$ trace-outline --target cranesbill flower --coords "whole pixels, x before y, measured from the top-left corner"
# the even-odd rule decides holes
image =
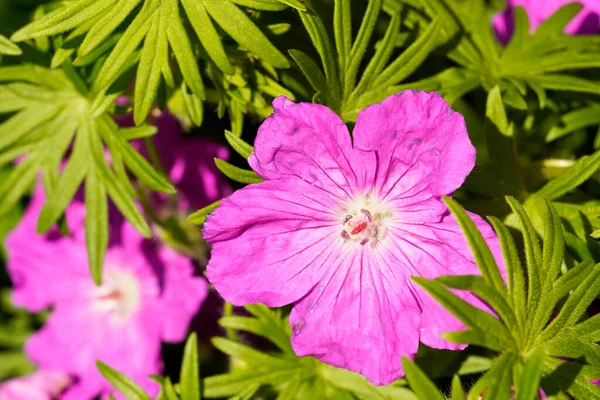
[[[494,26],[501,41],[505,43],[509,41],[514,29],[514,7],[519,6],[524,7],[529,19],[532,34],[538,26],[563,6],[570,3],[578,2],[584,7],[565,28],[565,33],[570,34],[593,34],[600,31],[600,1],[595,0],[508,0],[505,12],[497,15],[494,19]]]
[[[413,356],[416,352],[420,341],[435,348],[456,349],[460,347],[441,338],[440,333],[464,328],[462,324],[410,280],[410,276],[436,277],[451,274],[478,274],[477,269],[461,231],[440,197],[456,190],[474,166],[475,150],[469,141],[463,117],[452,110],[438,94],[407,90],[359,112],[352,139],[345,124],[334,112],[321,105],[304,103],[296,104],[282,96],[273,102],[275,111],[260,127],[249,163],[266,181],[243,188],[222,201],[204,225],[204,237],[213,247],[207,270],[209,279],[224,298],[236,305],[261,302],[272,307],[294,304],[290,317],[293,349],[300,356],[311,355],[325,362],[364,374],[374,385],[388,384],[402,375],[401,355]],[[480,217],[471,216],[498,252],[493,231]],[[468,294],[460,293],[463,298],[476,303]]]
[[[160,354],[161,341],[178,342],[184,339],[191,319],[198,310],[207,294],[207,282],[202,278],[193,276],[193,266],[188,258],[143,238],[127,223],[113,224],[113,240],[107,252],[104,264],[102,285],[98,287],[93,283],[88,268],[83,226],[85,213],[84,206],[79,203],[72,204],[66,211],[71,237],[64,237],[55,231],[43,236],[37,236],[35,224],[43,198],[39,189],[21,223],[5,242],[8,252],[8,271],[14,284],[13,302],[31,311],[39,311],[51,306],[53,310],[44,326],[27,341],[25,351],[29,358],[41,367],[69,372],[77,381],[64,395],[65,400],[83,400],[111,392],[111,386],[98,372],[95,362],[100,360],[129,376],[149,391],[155,393],[158,386],[147,377],[160,372],[162,365]]]
[[[9,380],[0,384],[0,400],[53,400],[58,398],[65,388],[69,385],[71,378],[66,374],[60,371],[42,370],[30,375]]]

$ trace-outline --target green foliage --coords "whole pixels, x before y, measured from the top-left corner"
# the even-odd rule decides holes
[[[311,357],[297,357],[292,350],[290,343],[291,328],[286,317],[278,310],[270,309],[263,304],[245,306],[251,316],[225,316],[220,321],[221,325],[226,328],[248,332],[268,340],[277,347],[277,351],[264,352],[253,348],[237,339],[213,338],[213,344],[221,351],[231,357],[232,372],[208,377],[204,379],[204,397],[211,398],[238,396],[234,398],[250,398],[261,390],[276,390],[278,399],[312,399],[316,398],[365,399],[416,399],[413,393],[404,387],[402,379],[386,387],[375,387],[361,375],[325,364]]]
[[[204,54],[224,73],[233,75],[234,69],[214,23],[218,24],[227,34],[249,51],[275,67],[284,68],[289,66],[288,61],[255,24],[250,17],[235,4],[265,10],[282,10],[288,4],[297,8],[302,8],[297,1],[285,2],[274,0],[247,1],[185,0],[76,0],[67,3],[19,30],[11,38],[17,42],[29,39],[53,36],[68,32],[60,49],[55,54],[52,66],[58,66],[75,54],[74,66],[83,66],[96,63],[98,70],[94,78],[93,91],[102,93],[115,90],[114,86],[122,75],[137,64],[134,103],[134,120],[138,125],[144,122],[158,94],[161,81],[171,88],[180,87],[175,82],[171,65],[174,58],[186,88],[190,89],[194,102],[200,102],[206,98],[205,89],[198,65],[198,54]],[[185,29],[188,22],[194,30],[194,37]],[[202,50],[198,50],[194,39],[198,39]],[[196,117],[194,122],[199,123],[201,119]]]
[[[150,236],[148,224],[134,202],[138,196],[127,174],[128,170],[149,188],[166,193],[174,193],[174,189],[163,175],[157,172],[123,137],[132,136],[130,130],[119,128],[108,113],[104,112],[92,117],[94,100],[84,83],[70,64],[65,63],[64,69],[50,70],[33,66],[0,67],[0,114],[7,114],[8,118],[0,126],[0,164],[6,165],[20,157],[26,156],[11,171],[0,187],[0,214],[4,214],[13,208],[35,182],[40,171],[43,182],[46,200],[38,221],[38,232],[45,232],[60,220],[65,210],[81,185],[85,185],[86,222],[86,239],[91,275],[98,284],[101,279],[102,264],[108,241],[108,199],[110,198],[122,213],[143,236]],[[105,145],[110,155],[110,165],[106,154]],[[68,161],[63,162],[69,148]]]
[[[10,55],[14,56],[22,54],[22,50],[16,45],[4,36],[0,35],[0,55]]]
[[[549,201],[545,202],[544,236],[541,244],[525,208],[510,196],[507,200],[519,223],[523,234],[525,264],[523,264],[514,241],[507,227],[494,217],[490,217],[490,221],[498,235],[506,268],[506,286],[500,277],[501,271],[476,226],[457,203],[449,198],[444,199],[466,237],[482,276],[444,276],[431,281],[419,277],[412,278],[466,325],[468,330],[448,333],[444,335],[450,341],[487,347],[501,353],[488,372],[473,387],[477,394],[487,389],[486,398],[507,399],[512,386],[520,399],[534,398],[538,390],[536,382],[542,377],[542,386],[546,394],[556,394],[563,391],[574,397],[583,399],[600,398],[600,388],[589,381],[600,377],[600,363],[598,342],[598,316],[585,318],[587,308],[600,292],[600,265],[588,260],[563,273],[565,246],[561,221],[556,210]],[[468,290],[486,302],[494,311],[498,317],[472,306],[448,289]]]
[[[418,38],[400,55],[390,62],[391,58],[400,35],[400,27],[402,16],[400,12],[394,13],[384,36],[364,70],[360,68],[370,44],[382,6],[383,0],[373,0],[369,2],[359,30],[353,42],[351,15],[351,0],[336,0],[334,12],[334,45],[331,40],[323,22],[319,15],[311,9],[299,15],[321,59],[322,68],[307,55],[298,50],[291,50],[290,54],[308,80],[315,92],[313,100],[325,104],[337,112],[346,120],[354,121],[359,110],[368,105],[382,100],[390,94],[400,92],[404,87],[397,85],[416,70],[436,46],[440,44],[437,39],[440,27],[439,21],[425,22],[420,26],[426,27]],[[361,78],[357,79],[360,71]]]

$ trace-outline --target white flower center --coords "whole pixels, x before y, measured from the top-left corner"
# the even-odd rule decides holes
[[[141,298],[140,285],[138,279],[131,271],[119,269],[111,269],[105,272],[102,285],[95,290],[93,304],[95,309],[109,314],[116,320],[123,320],[130,316],[138,310],[141,303]]]
[[[352,202],[342,207],[344,212],[343,217],[343,225],[341,235],[348,243],[357,243],[363,246],[367,244],[374,245],[385,237],[386,231],[386,222],[391,218],[391,213],[383,205],[376,201],[371,196],[367,195],[358,197]]]

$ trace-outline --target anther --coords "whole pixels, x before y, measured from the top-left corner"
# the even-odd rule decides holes
[[[363,239],[362,239],[360,243],[360,245],[364,246],[365,245],[369,242],[369,238],[367,237]]]
[[[364,209],[360,209],[361,212],[366,216],[370,223],[371,221],[372,223],[372,216],[370,212],[368,210]]]
[[[341,234],[342,238],[346,239],[350,239],[350,237],[347,231],[343,230],[342,230]]]
[[[353,216],[351,215],[346,215],[344,222],[344,224],[345,224],[353,218]]]

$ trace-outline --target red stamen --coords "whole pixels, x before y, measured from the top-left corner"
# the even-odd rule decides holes
[[[350,233],[354,235],[359,233],[364,230],[367,226],[367,222],[364,222],[360,224],[355,228]]]

